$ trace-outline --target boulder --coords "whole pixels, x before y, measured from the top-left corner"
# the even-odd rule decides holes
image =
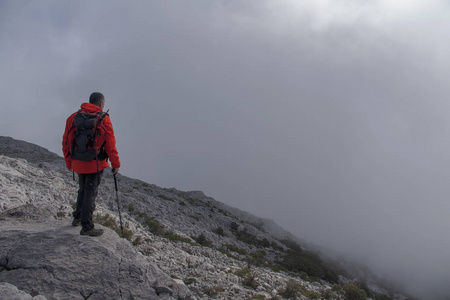
[[[0,282],[0,299],[11,300],[47,300],[44,296],[40,295],[34,297],[31,295],[18,289],[17,287],[11,284],[3,282]]]
[[[18,220],[4,218],[0,222],[0,282],[6,282],[29,294],[36,296],[41,295],[49,299],[195,299],[186,286],[177,283],[133,248],[128,241],[119,238],[116,233],[107,228],[97,225],[105,230],[104,235],[99,237],[80,236],[78,227],[73,227],[66,221],[29,221],[25,223]]]

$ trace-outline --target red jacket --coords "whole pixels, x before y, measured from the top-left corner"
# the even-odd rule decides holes
[[[73,129],[74,116],[78,113],[74,112],[67,120],[65,130],[63,137],[62,148],[67,168],[71,169],[77,173],[84,174],[97,173],[97,160],[89,161],[85,161],[71,160],[70,151],[72,147],[73,139],[71,133]],[[109,157],[113,168],[120,168],[120,162],[117,149],[116,148],[116,142],[113,129],[112,124],[108,115],[103,120],[102,125],[105,133],[104,137],[105,141],[104,147]],[[84,103],[80,106],[82,111],[92,113],[97,113],[102,111],[101,108],[93,104],[88,103]],[[98,161],[98,172],[110,166],[107,159]]]

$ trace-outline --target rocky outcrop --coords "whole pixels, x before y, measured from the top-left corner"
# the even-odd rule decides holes
[[[27,293],[20,290],[15,286],[11,284],[3,282],[0,282],[0,299],[17,300],[46,300],[48,299],[41,295],[34,296],[34,297]]]
[[[29,162],[35,163],[52,162],[55,160],[63,161],[63,158],[52,152],[44,148],[34,144],[23,141],[18,140],[8,137],[0,136],[0,154],[10,157],[17,158],[21,158],[25,159]]]
[[[25,205],[0,214],[0,282],[4,282],[14,285],[20,290],[32,296],[41,295],[48,299],[195,299],[185,285],[172,279],[139,253],[125,240],[119,238],[115,232],[106,227],[104,236],[95,238],[79,235],[79,228],[72,227],[68,221],[58,221],[34,220],[35,208],[31,205]]]

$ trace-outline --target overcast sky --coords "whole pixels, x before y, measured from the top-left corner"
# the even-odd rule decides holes
[[[263,217],[268,217],[306,241],[342,252],[352,259],[365,261],[378,273],[401,282],[412,294],[426,298],[449,297],[450,201],[450,83],[450,8],[446,1],[391,0],[367,1],[320,0],[190,1],[26,1],[0,0],[0,134],[39,144],[61,155],[61,141],[66,118],[95,90],[104,93],[116,133],[123,174],[165,187],[175,187],[182,190],[200,190],[220,201]]]

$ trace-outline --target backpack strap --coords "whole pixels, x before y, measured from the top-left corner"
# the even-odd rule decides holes
[[[105,112],[99,112],[100,117],[96,125],[94,132],[94,138],[96,134],[96,130],[98,126],[102,123],[104,118],[108,115],[109,109]],[[99,181],[98,183],[100,184],[99,168],[98,155],[97,153],[96,155],[96,159],[97,173],[97,177]]]

